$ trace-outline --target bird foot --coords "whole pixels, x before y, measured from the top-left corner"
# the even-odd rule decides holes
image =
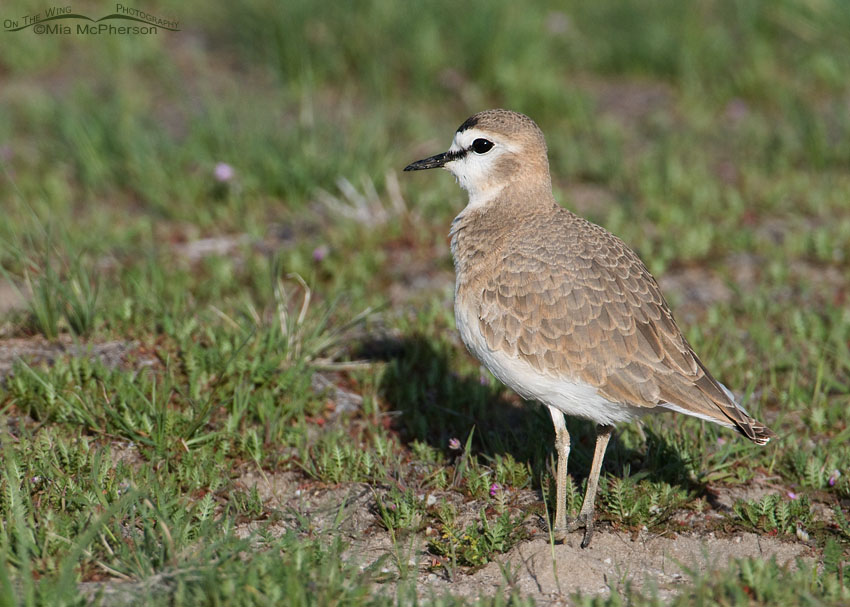
[[[591,513],[579,514],[576,518],[569,520],[564,531],[564,536],[581,528],[584,528],[584,535],[581,544],[581,548],[586,548],[590,543],[594,529],[594,517],[592,511]]]
[[[593,534],[594,526],[594,518],[592,514],[581,514],[575,518],[569,518],[564,526],[557,526],[552,529],[552,537],[556,543],[561,543],[565,542],[569,534],[581,528],[585,529],[581,545],[582,548],[586,548],[590,543]],[[541,530],[545,522],[541,519]]]

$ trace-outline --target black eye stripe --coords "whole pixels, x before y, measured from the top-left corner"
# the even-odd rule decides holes
[[[483,138],[476,138],[468,148],[454,151],[450,150],[446,152],[446,162],[452,162],[463,158],[471,151],[479,155],[484,154],[494,147],[495,143]]]
[[[446,154],[448,159],[447,158],[447,163],[452,161],[457,160],[465,156],[468,150],[461,150],[453,151],[449,150]]]

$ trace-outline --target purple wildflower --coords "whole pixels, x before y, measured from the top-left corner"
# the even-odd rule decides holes
[[[492,483],[489,490],[489,493],[491,497],[496,497],[496,496],[501,489],[500,485],[497,483]]]
[[[329,252],[329,248],[325,245],[321,245],[313,250],[312,257],[315,262],[320,262],[324,260],[327,256]]]
[[[457,451],[461,449],[461,444],[458,438],[451,438],[449,441],[449,449],[455,451]]]
[[[828,480],[828,486],[833,487],[841,475],[841,473],[838,469],[834,469],[831,475]]]
[[[231,165],[223,162],[220,162],[215,165],[214,172],[214,176],[217,181],[223,183],[231,181],[235,175],[235,171]]]
[[[791,491],[788,491],[786,495],[787,495],[788,498],[792,500],[796,500],[798,496],[795,492]]]

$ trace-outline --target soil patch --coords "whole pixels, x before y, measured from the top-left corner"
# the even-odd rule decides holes
[[[432,573],[423,579],[422,588],[425,595],[430,591],[438,595],[447,592],[468,596],[504,591],[507,586],[512,586],[525,596],[533,597],[539,605],[569,604],[568,598],[575,593],[606,595],[613,591],[624,590],[628,581],[636,590],[655,585],[661,599],[674,595],[678,588],[689,580],[692,572],[700,573],[728,567],[733,559],[749,557],[774,558],[781,564],[793,563],[795,558],[808,554],[808,547],[750,533],[743,533],[730,537],[717,537],[713,535],[680,535],[673,539],[642,533],[636,539],[630,534],[601,529],[587,549],[580,548],[581,533],[577,533],[564,544],[553,546],[544,538],[524,542],[472,575],[458,577],[455,582],[449,582]]]
[[[52,364],[61,357],[87,357],[91,360],[97,360],[109,368],[115,368],[128,363],[128,356],[136,351],[138,343],[125,341],[110,341],[102,343],[74,343],[70,336],[62,336],[56,340],[50,341],[40,337],[24,338],[13,338],[0,340],[0,380],[5,379],[11,372],[16,360],[21,359],[30,364]],[[141,367],[154,364],[154,359],[135,360],[134,367]]]

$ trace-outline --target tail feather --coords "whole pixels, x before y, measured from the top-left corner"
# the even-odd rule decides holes
[[[738,402],[734,395],[726,386],[714,379],[698,358],[697,362],[705,374],[696,384],[702,391],[717,407],[719,411],[737,431],[758,445],[765,445],[773,438],[777,437],[776,433],[765,425],[749,415],[745,409]]]
[[[739,413],[738,420],[735,417],[729,416],[733,423],[736,430],[757,444],[764,445],[777,436],[772,430],[757,420],[751,417],[744,407],[739,404],[734,394],[722,382],[717,382],[720,387]],[[726,414],[726,408],[722,409]]]
[[[758,445],[765,445],[773,438],[777,436],[772,430],[757,420],[742,413],[739,419],[733,419],[734,426],[739,432]]]

